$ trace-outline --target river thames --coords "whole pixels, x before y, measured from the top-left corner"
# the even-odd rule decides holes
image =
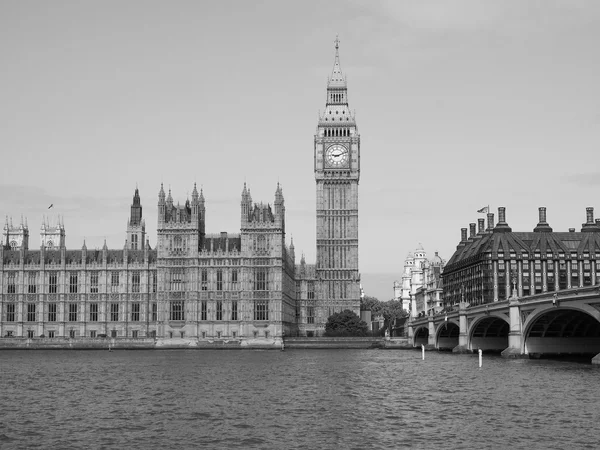
[[[477,356],[427,352],[423,362],[420,351],[345,350],[231,351],[158,350],[118,351],[15,351],[0,351],[0,448],[33,448],[189,448],[342,449],[391,448],[498,449],[597,448],[600,437],[600,369],[587,364],[542,360],[508,360],[484,354],[483,367],[479,369]]]

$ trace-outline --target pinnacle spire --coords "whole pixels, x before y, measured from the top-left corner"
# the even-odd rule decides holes
[[[339,56],[339,44],[340,42],[338,37],[336,34],[335,47],[335,55],[334,64],[331,76],[328,81],[328,87],[346,87],[346,81],[342,73],[340,65]]]

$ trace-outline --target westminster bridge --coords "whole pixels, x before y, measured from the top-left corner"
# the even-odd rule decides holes
[[[412,318],[408,325],[409,342],[416,346],[426,345],[430,348],[459,352],[488,351],[499,352],[506,357],[523,357],[545,355],[600,355],[600,285],[590,287],[576,288],[518,298],[515,294],[508,300],[472,306],[463,301],[453,308],[433,315]]]

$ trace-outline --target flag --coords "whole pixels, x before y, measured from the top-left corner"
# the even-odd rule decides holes
[[[487,207],[489,206],[486,206],[476,211],[479,213],[487,213],[489,208]]]

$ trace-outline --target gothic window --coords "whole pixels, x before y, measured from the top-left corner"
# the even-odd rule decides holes
[[[114,293],[118,293],[119,291],[119,272],[115,271],[111,273],[111,292]]]
[[[184,301],[171,301],[170,304],[170,320],[180,321],[185,320],[184,313]]]
[[[220,321],[221,320],[223,319],[223,305],[222,301],[216,301],[216,320]]]
[[[139,271],[134,271],[132,274],[132,292],[135,293],[139,293],[140,291],[140,280],[141,276]]]
[[[254,271],[254,278],[253,289],[256,291],[261,291],[268,290],[267,272],[267,268],[255,268]]]
[[[268,300],[255,300],[254,303],[254,320],[269,320]]]
[[[154,302],[152,304],[152,321],[155,322],[157,321],[157,304],[158,303]]]
[[[77,293],[78,291],[78,273],[76,272],[70,272],[69,277],[69,292],[72,293]]]
[[[12,271],[14,272],[8,272],[7,277],[7,293],[12,294],[16,293],[16,272]]]
[[[184,269],[180,268],[171,269],[170,276],[170,290],[178,292],[184,290]]]
[[[207,301],[203,300],[205,301],[201,301],[201,316],[200,320],[205,321],[207,320]]]
[[[217,291],[219,291],[223,290],[223,273],[222,269],[218,269],[216,273],[216,274],[217,281],[216,279],[217,286],[216,284]]]
[[[73,322],[77,321],[78,306],[77,303],[69,303],[68,308],[69,306],[69,311],[68,320],[69,322]]]
[[[51,322],[56,322],[57,320],[57,303],[49,303],[48,306],[48,321]]]
[[[6,306],[6,321],[9,322],[15,322],[16,320],[16,304],[14,303],[7,303]]]
[[[34,322],[36,319],[36,307],[35,303],[28,303],[27,306],[27,321],[30,322]]]
[[[95,271],[90,273],[90,293],[98,293],[98,285],[99,275],[97,271]]]
[[[58,277],[58,276],[57,272],[50,272],[49,275],[49,293],[57,293]]]
[[[29,272],[29,280],[28,293],[35,294],[37,286],[36,287],[37,276],[37,272]]]
[[[312,300],[314,300],[315,296],[314,283],[314,281],[308,281],[307,286],[307,299]]]
[[[131,321],[134,322],[138,322],[140,319],[140,302],[136,302],[131,304]]]
[[[117,322],[119,319],[119,304],[117,303],[111,303],[110,306],[110,320],[113,322]]]
[[[155,293],[157,292],[157,274],[158,273],[154,272],[152,274],[152,292]]]
[[[310,324],[314,324],[314,306],[307,306],[307,323]]]
[[[231,303],[231,320],[237,321],[238,319],[238,302],[237,300],[233,300]]]
[[[98,320],[98,303],[90,303],[89,308],[89,321],[92,322],[97,322]]]
[[[238,270],[236,269],[232,269],[231,272],[231,277],[232,289],[234,290],[238,290]]]
[[[208,290],[208,270],[206,269],[202,269],[201,272],[201,290],[204,291]]]
[[[138,248],[138,236],[135,234],[134,234],[131,236],[132,240],[132,248],[133,250],[137,250]]]
[[[255,237],[254,242],[254,248],[255,252],[260,253],[258,254],[263,253],[267,251],[267,241],[266,236],[262,235],[259,235]]]

